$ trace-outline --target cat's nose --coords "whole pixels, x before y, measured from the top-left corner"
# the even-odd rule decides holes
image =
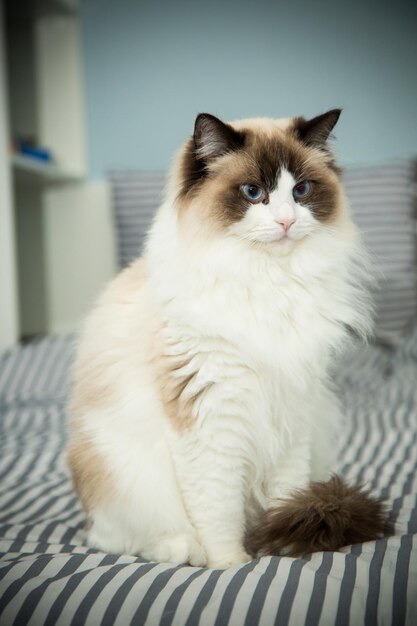
[[[285,232],[289,232],[288,231],[293,224],[295,223],[296,219],[292,218],[293,219],[288,219],[280,218],[275,221],[282,226]]]

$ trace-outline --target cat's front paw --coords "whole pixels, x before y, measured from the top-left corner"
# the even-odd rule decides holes
[[[233,566],[240,565],[250,562],[253,558],[243,550],[217,559],[208,559],[207,566],[208,568],[217,569],[225,569]]]
[[[183,533],[166,537],[162,537],[148,546],[141,550],[141,556],[148,560],[166,563],[181,564],[188,564],[198,567],[204,567],[206,564],[206,555],[203,549],[196,539],[190,534]]]

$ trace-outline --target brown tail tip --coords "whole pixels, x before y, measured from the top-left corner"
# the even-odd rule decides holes
[[[297,490],[277,508],[267,510],[262,516],[257,526],[248,533],[246,540],[246,550],[253,555],[272,555],[283,554],[294,557],[318,551],[335,551],[344,546],[378,539],[387,534],[392,534],[393,526],[388,523],[383,501],[372,497],[360,486],[350,486],[337,476],[333,476],[328,482],[313,482],[305,489]]]

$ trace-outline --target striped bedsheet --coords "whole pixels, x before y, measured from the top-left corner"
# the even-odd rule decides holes
[[[364,480],[376,493],[387,497],[396,525],[396,536],[334,552],[316,553],[303,558],[267,557],[223,571],[150,563],[128,555],[116,556],[85,548],[83,541],[83,515],[73,493],[65,461],[67,430],[65,403],[72,350],[72,337],[48,338],[9,351],[0,357],[0,626],[47,625],[150,625],[203,626],[305,625],[417,624],[417,331],[396,353],[376,346],[351,350],[336,376],[345,407],[346,421],[339,443],[337,470],[348,478]]]

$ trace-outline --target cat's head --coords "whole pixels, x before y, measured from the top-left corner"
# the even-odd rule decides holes
[[[290,250],[298,242],[327,226],[335,225],[343,209],[339,172],[327,143],[328,138],[340,115],[340,109],[334,109],[309,120],[300,117],[285,119],[251,119],[225,123],[210,114],[201,114],[196,117],[194,132],[180,154],[177,176],[177,204],[184,219],[211,227],[212,233],[221,231],[251,242],[256,242],[281,251]]]

